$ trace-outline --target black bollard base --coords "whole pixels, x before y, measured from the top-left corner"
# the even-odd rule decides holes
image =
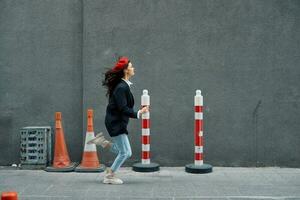
[[[206,173],[211,173],[212,171],[213,166],[212,168],[212,166],[208,164],[198,165],[193,164],[189,164],[185,166],[185,171],[189,173],[201,174]]]
[[[139,163],[135,163],[132,168],[133,171],[140,172],[152,172],[159,171],[159,167],[160,168],[159,164],[155,163],[145,164]]]

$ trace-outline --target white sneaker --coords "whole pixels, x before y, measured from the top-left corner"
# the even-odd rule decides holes
[[[106,173],[104,178],[103,183],[108,184],[123,184],[123,181],[120,179],[114,176],[116,175],[112,172],[111,168],[107,167],[105,170],[105,174]]]
[[[99,133],[95,136],[96,137],[92,139],[87,142],[87,144],[90,144],[101,145],[103,148],[107,146],[107,144],[111,143],[110,142],[104,138],[103,133],[101,132]]]
[[[120,179],[114,176],[105,176],[103,182],[105,184],[123,184],[123,181]]]

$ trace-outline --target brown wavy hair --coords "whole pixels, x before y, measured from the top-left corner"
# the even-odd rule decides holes
[[[102,79],[102,86],[103,86],[107,89],[106,96],[107,97],[112,95],[114,89],[124,76],[124,72],[123,69],[121,70],[116,71],[111,68],[108,68],[106,72],[104,73],[105,77],[103,81]],[[128,66],[129,65],[127,64],[124,69],[126,69]],[[130,62],[129,60],[128,64],[129,62]]]

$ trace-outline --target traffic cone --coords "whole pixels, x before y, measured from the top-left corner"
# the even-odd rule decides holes
[[[95,137],[93,125],[93,111],[92,109],[88,109],[87,112],[87,129],[85,141],[85,145],[83,155],[82,161],[80,165],[74,170],[77,172],[103,172],[105,168],[105,166],[99,163],[99,158],[98,160],[96,145],[94,144],[88,144],[86,143]]]
[[[18,200],[18,197],[17,192],[13,191],[5,191],[7,192],[2,192],[1,196],[1,200]]]
[[[45,169],[45,171],[50,172],[67,172],[74,171],[74,170],[78,163],[72,162],[71,163],[68,153],[65,141],[64,134],[64,133],[61,120],[62,118],[61,112],[56,112],[55,115],[56,120],[55,127],[56,127],[55,132],[55,144],[54,155],[53,166],[50,166]]]

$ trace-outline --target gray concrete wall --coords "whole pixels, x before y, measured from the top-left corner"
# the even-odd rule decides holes
[[[163,1],[130,0],[109,1],[83,0],[82,2],[72,1],[45,2],[29,1],[21,5],[10,1],[1,1],[1,19],[0,45],[1,71],[1,92],[12,96],[1,95],[1,108],[6,112],[1,112],[1,151],[7,154],[8,158],[0,157],[1,165],[18,159],[18,141],[16,137],[18,128],[26,124],[53,123],[53,111],[64,110],[66,136],[71,157],[75,160],[80,161],[86,125],[86,110],[92,107],[95,111],[95,132],[103,131],[107,135],[104,124],[104,120],[106,104],[105,89],[101,87],[102,74],[106,67],[111,67],[118,55],[128,55],[136,69],[136,75],[130,80],[134,83],[132,90],[136,101],[135,110],[139,108],[142,89],[148,89],[151,96],[151,146],[152,160],[164,166],[179,166],[193,162],[193,99],[196,89],[201,89],[204,96],[204,112],[205,162],[220,166],[300,166],[299,106],[300,100],[300,1],[241,1],[198,1],[194,0],[180,1],[171,0]],[[126,163],[127,167],[140,160],[141,146],[140,142],[141,128],[139,120],[131,120],[129,126],[129,135],[134,155]],[[115,157],[110,152],[99,149],[100,162],[110,165]],[[41,35],[34,35],[36,29],[42,27],[47,30],[48,44]],[[44,97],[33,106],[31,102],[37,96],[41,99],[41,93],[49,94],[49,98]],[[10,27],[7,23],[16,24],[27,30],[22,32]],[[15,73],[24,78],[21,85],[16,84]],[[44,79],[32,79],[31,74],[37,71]],[[18,99],[20,92],[28,103],[23,111],[24,100]],[[23,63],[29,63],[29,71],[22,72]],[[28,41],[28,36],[34,41],[28,45],[16,41]],[[37,53],[35,55],[24,50],[29,47]],[[57,103],[57,93],[62,98]],[[31,12],[25,14],[24,8]],[[30,85],[32,89],[25,92]],[[49,5],[53,9],[46,9]]]
[[[19,162],[19,128],[26,126],[39,125],[39,126],[48,125],[54,126],[54,116],[56,111],[62,112],[66,141],[68,146],[71,159],[81,159],[81,155],[82,109],[82,1],[66,0],[45,1],[33,0],[21,1],[3,0],[0,3],[0,111],[0,164],[3,165]]]

